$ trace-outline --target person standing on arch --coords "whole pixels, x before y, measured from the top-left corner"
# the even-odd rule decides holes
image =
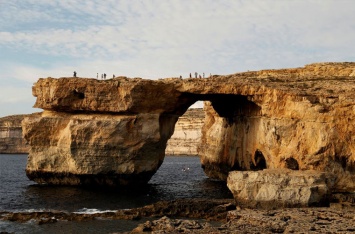
[[[104,73],[104,79],[106,79],[106,73]]]
[[[77,74],[75,70],[73,73],[73,77],[76,77]]]

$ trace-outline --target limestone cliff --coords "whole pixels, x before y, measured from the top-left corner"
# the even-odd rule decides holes
[[[239,84],[244,83],[237,88],[235,82],[233,88],[239,90],[240,95],[229,96],[225,105],[215,102],[205,104],[206,120],[204,127],[200,152],[205,171],[210,177],[226,179],[229,171],[236,170],[255,170],[267,168],[288,168],[296,170],[318,170],[336,174],[338,179],[334,190],[353,191],[355,187],[354,122],[354,113],[355,63],[322,63],[308,65],[303,68],[275,70],[269,70],[236,74],[225,78],[225,82],[231,82],[240,78]]]
[[[201,139],[201,131],[204,121],[204,112],[202,108],[198,108],[194,109],[188,109],[185,114],[180,117],[175,125],[174,133],[171,137],[167,143],[167,146],[165,152],[166,155],[198,155],[197,149]]]
[[[28,153],[29,147],[26,143],[22,136],[22,128],[21,123],[22,119],[27,115],[12,115],[14,116],[9,116],[0,118],[0,154],[23,154]]]
[[[202,108],[196,108],[194,109],[188,109],[185,114],[181,116],[178,120],[173,134],[169,140],[165,152],[166,155],[197,155],[197,148],[200,142],[201,136],[201,131],[204,120],[204,112]],[[7,116],[0,119],[0,154],[28,154],[30,148],[22,136],[22,128],[21,123],[24,118],[29,115],[15,115],[13,116]]]
[[[355,63],[317,63],[300,68],[246,72],[223,76],[216,76],[206,79],[184,79],[172,78],[156,80],[132,79],[121,77],[110,80],[102,80],[75,78],[52,78],[40,79],[33,87],[33,93],[37,98],[35,107],[44,109],[42,116],[23,120],[24,136],[31,146],[27,168],[27,176],[39,182],[62,184],[126,184],[135,181],[147,181],[162,162],[167,141],[171,136],[177,119],[197,100],[204,100],[206,115],[199,151],[202,165],[207,175],[214,178],[226,179],[230,170],[256,170],[266,168],[287,168],[297,170],[316,170],[336,174],[335,190],[353,191],[355,187],[355,147],[354,136],[355,126],[354,117]]]

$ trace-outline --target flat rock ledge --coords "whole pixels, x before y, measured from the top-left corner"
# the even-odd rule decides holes
[[[248,207],[273,209],[283,207],[297,207],[320,206],[325,206],[329,205],[333,186],[335,181],[335,177],[328,173],[310,170],[302,171],[286,169],[264,169],[266,170],[254,171],[236,171],[230,172],[227,180],[227,184],[239,206]]]
[[[283,233],[351,233],[355,232],[355,215],[349,210],[337,210],[330,208],[290,208],[270,211],[265,210],[243,209],[229,211],[225,222],[221,224],[212,223],[199,220],[172,219],[165,216],[157,220],[151,221],[147,221],[128,233],[205,233]]]

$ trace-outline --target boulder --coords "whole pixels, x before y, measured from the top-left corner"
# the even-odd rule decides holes
[[[231,191],[238,205],[245,207],[260,208],[266,208],[271,209],[285,207],[296,207],[323,206],[329,204],[331,192],[334,185],[335,177],[323,172],[313,171],[304,171],[285,169],[264,169],[266,170],[254,171],[236,171],[230,172],[227,181],[227,186]]]

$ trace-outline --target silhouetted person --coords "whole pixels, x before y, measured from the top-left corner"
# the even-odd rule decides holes
[[[113,78],[115,78],[115,75],[113,73]]]
[[[106,79],[106,73],[104,73],[104,79]]]
[[[76,71],[74,71],[73,75],[75,78],[77,74]]]
[[[103,79],[103,74],[101,74],[101,79]]]
[[[195,73],[195,78],[199,77],[198,76],[198,73],[196,71]]]
[[[192,77],[191,72],[189,75],[191,79]]]
[[[203,78],[205,78],[205,73],[203,73]]]

